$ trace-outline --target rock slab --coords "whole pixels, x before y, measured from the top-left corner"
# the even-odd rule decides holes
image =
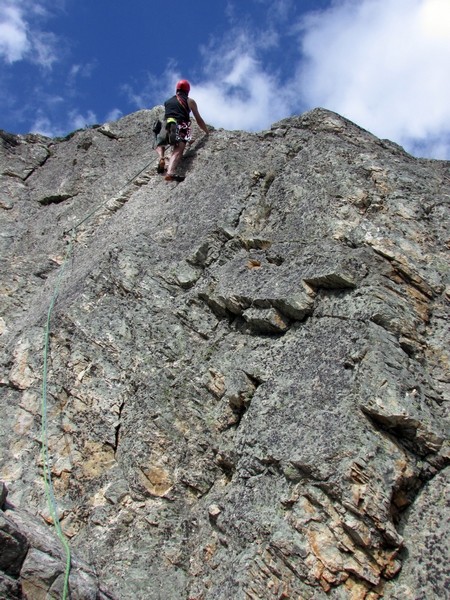
[[[413,158],[392,142],[379,139],[336,114],[321,108],[284,120],[257,134],[213,129],[207,139],[200,132],[181,164],[184,183],[167,183],[156,172],[157,157],[152,147],[151,126],[161,106],[60,139],[0,134],[1,368],[0,478],[9,492],[2,492],[0,593],[10,598],[58,596],[61,592],[62,556],[48,519],[40,455],[44,333],[49,306],[59,290],[50,320],[48,384],[48,445],[58,514],[76,560],[71,583],[72,597],[147,600],[311,599],[444,598],[448,587],[448,475],[449,327],[450,163]]]

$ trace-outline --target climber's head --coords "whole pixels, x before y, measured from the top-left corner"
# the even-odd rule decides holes
[[[184,79],[179,81],[178,82],[176,85],[176,92],[181,91],[186,92],[184,93],[189,94],[190,88],[190,82]]]

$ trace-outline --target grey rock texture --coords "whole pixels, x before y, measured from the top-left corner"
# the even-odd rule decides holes
[[[66,560],[62,544],[51,533],[42,520],[26,512],[4,502],[0,516],[0,547],[2,551],[0,562],[0,598],[11,599],[29,598],[34,600],[60,598],[63,592]],[[110,600],[111,596],[101,588],[93,568],[76,558],[72,557],[69,580],[70,598],[77,600]]]
[[[48,382],[48,442],[60,519],[76,559],[71,588],[73,596],[140,600],[321,599],[442,599],[448,591],[448,475],[449,327],[450,163],[413,158],[391,142],[379,139],[336,114],[320,109],[284,120],[257,134],[214,129],[207,139],[200,133],[183,160],[184,183],[167,183],[156,172],[156,156],[151,146],[151,123],[162,111],[158,107],[57,140],[0,133],[1,365],[0,477],[9,492],[2,500],[0,597],[36,598],[27,586],[57,595],[62,559],[46,507],[40,451],[44,332],[48,309],[56,289],[60,292],[51,316]]]

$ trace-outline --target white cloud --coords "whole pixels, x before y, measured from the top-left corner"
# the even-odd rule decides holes
[[[408,140],[408,150],[413,156],[432,158],[431,157],[449,160],[450,158],[450,136],[444,136],[440,137],[430,137],[423,140],[413,139]]]
[[[422,4],[419,14],[420,25],[425,35],[431,38],[438,39],[444,38],[448,39],[450,35],[450,5],[448,0],[428,0]]]
[[[329,0],[329,9],[313,11],[299,21],[302,8],[297,0],[253,0],[259,6],[257,18],[247,20],[242,4],[229,0],[227,6],[228,32],[222,40],[212,40],[208,46],[200,49],[202,61],[201,72],[196,64],[191,73],[181,72],[177,62],[170,62],[163,73],[150,75],[143,86],[133,80],[121,89],[131,106],[151,108],[173,93],[176,80],[182,77],[191,79],[192,93],[205,120],[216,127],[253,131],[267,128],[277,120],[319,106],[334,110],[383,138],[388,138],[403,145],[412,153],[450,159],[450,0]],[[64,0],[0,0],[0,60],[9,64],[24,60],[49,70],[62,56],[56,35],[44,31],[47,21]],[[76,95],[82,78],[89,78],[97,64],[77,62],[67,70],[64,78],[66,99]],[[69,114],[66,106],[60,119],[73,129],[97,122],[95,114],[86,107]],[[39,98],[46,115],[57,114]],[[111,111],[108,120],[113,120],[122,111]]]
[[[438,158],[450,158],[450,0],[335,0],[328,9],[311,12],[298,23],[292,21],[288,0],[271,2],[270,13],[279,19],[271,19],[266,32],[235,30],[219,45],[211,45],[203,50],[205,64],[202,80],[193,86],[192,93],[204,118],[214,126],[250,130],[262,129],[281,118],[319,106],[334,110],[382,138],[388,138],[406,147],[410,152],[425,153]],[[292,64],[291,77],[285,78],[262,60],[268,45],[283,44],[291,34],[298,38],[297,55]]]
[[[105,120],[106,122],[110,122],[115,121],[119,119],[123,116],[123,111],[117,108],[115,108],[108,112]]]
[[[152,108],[163,103],[164,99],[175,93],[175,86],[177,81],[182,78],[186,78],[186,75],[179,72],[179,67],[177,63],[173,61],[169,61],[165,69],[161,74],[155,75],[147,72],[146,81],[143,86],[139,83],[131,84],[125,84],[121,86],[121,92],[131,104],[139,109],[148,108]]]
[[[13,5],[8,4],[0,7],[0,58],[3,57],[7,63],[12,63],[22,59],[29,50],[31,46],[28,38],[27,29],[27,25],[23,17],[21,9]]]
[[[37,113],[30,131],[44,135],[51,138],[58,137],[64,137],[69,132],[88,127],[98,122],[97,117],[94,111],[90,110],[83,112],[75,108],[67,113],[64,119],[54,116],[54,109],[59,105],[64,105],[64,98],[57,96],[52,97],[44,98],[43,106],[37,109]],[[118,111],[110,115],[116,118],[121,116]]]
[[[92,110],[88,110],[84,115],[78,111],[74,110],[69,113],[69,129],[71,130],[82,129],[86,127],[94,124],[98,122],[95,114]]]
[[[78,78],[90,78],[97,67],[99,63],[95,60],[88,63],[80,64],[75,64],[70,68],[69,73],[69,80],[73,81]]]
[[[261,43],[255,44],[254,37],[244,32],[239,32],[231,42],[228,38],[221,47],[216,49],[206,48],[203,53],[207,61],[204,78],[192,87],[192,95],[198,103],[199,109],[205,120],[215,126],[230,129],[258,130],[283,117],[289,112],[289,103],[285,100],[286,96],[279,81],[276,76],[267,72],[258,57],[258,50],[267,47],[267,38],[263,36]]]
[[[49,16],[43,3],[35,2],[28,0],[2,0],[4,4],[0,5],[0,59],[4,59],[6,63],[11,64],[23,60],[27,60],[44,68],[51,68],[54,62],[58,61],[58,55],[56,48],[58,40],[54,34],[44,31],[40,27],[39,22]]]
[[[30,129],[30,132],[39,134],[43,135],[47,137],[55,137],[62,136],[65,134],[61,128],[55,127],[50,118],[38,111],[38,113]]]
[[[49,70],[55,62],[56,63],[59,59],[56,49],[58,42],[57,36],[50,32],[36,31],[32,31],[30,37],[31,44],[33,49],[33,53],[30,57],[31,62]]]
[[[320,105],[342,114],[381,137],[389,138],[409,148],[446,148],[448,158],[448,142],[438,140],[450,136],[450,3],[446,0],[345,0],[334,5],[324,13],[309,16],[302,24],[301,38],[304,61],[298,67],[298,81],[306,104],[310,106]]]

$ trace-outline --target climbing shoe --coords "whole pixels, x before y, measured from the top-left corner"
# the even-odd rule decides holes
[[[171,175],[169,174],[165,176],[165,180],[169,182],[170,181],[180,182],[184,181],[185,177],[183,176],[175,175]]]
[[[161,158],[158,163],[157,169],[157,173],[161,174],[164,172],[165,168],[165,159],[163,158]]]

